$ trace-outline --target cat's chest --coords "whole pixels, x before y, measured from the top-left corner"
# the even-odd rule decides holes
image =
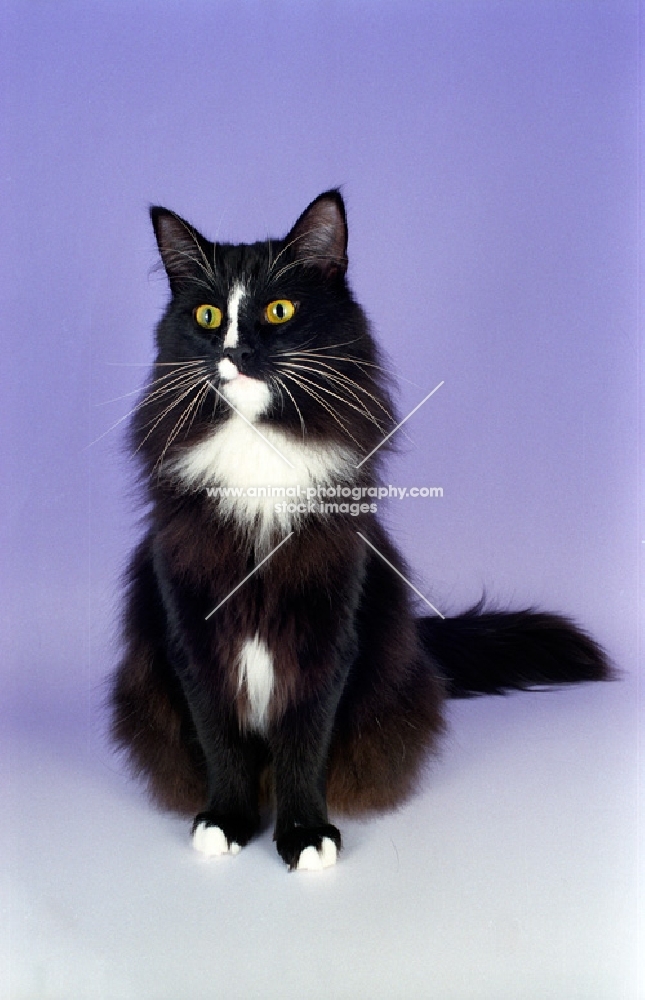
[[[357,458],[348,448],[337,445],[313,443],[297,438],[269,425],[252,425],[235,414],[200,442],[186,449],[173,466],[173,476],[192,491],[203,490],[218,506],[222,513],[243,524],[256,523],[260,529],[280,525],[288,529],[298,517],[308,512],[300,509],[309,500],[319,500],[313,493],[318,487],[350,483],[355,477]]]

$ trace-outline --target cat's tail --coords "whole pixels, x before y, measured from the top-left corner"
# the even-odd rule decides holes
[[[486,609],[483,600],[468,611],[454,618],[421,618],[417,620],[417,627],[423,646],[431,655],[445,679],[448,697],[462,698],[480,694],[502,694],[511,689],[523,690],[544,686],[563,685],[580,682],[612,679],[612,671],[605,653],[595,641],[565,617],[554,614],[527,610],[507,612]]]

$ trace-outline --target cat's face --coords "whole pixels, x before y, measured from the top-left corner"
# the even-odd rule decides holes
[[[346,216],[341,196],[335,190],[321,195],[305,211],[285,238],[247,245],[213,244],[171,211],[155,207],[150,213],[173,296],[157,331],[158,356],[155,378],[134,426],[135,438],[144,442],[144,450],[158,460],[216,430],[220,423],[234,417],[304,439],[350,447],[358,457],[369,452],[391,428],[387,399],[381,383],[375,348],[362,311],[353,299],[345,279],[347,236]]]

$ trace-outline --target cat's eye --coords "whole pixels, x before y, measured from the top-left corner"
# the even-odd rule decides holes
[[[270,324],[279,325],[287,322],[293,318],[296,310],[296,306],[291,300],[285,299],[278,299],[269,303],[265,309],[265,318]]]
[[[208,304],[203,304],[196,308],[193,314],[196,321],[202,328],[210,330],[218,328],[221,325],[223,317],[222,312],[218,307]]]

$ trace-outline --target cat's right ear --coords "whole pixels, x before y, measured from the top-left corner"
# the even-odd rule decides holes
[[[162,261],[173,293],[180,290],[182,286],[198,278],[203,282],[205,276],[212,276],[212,268],[209,256],[212,246],[187,222],[175,213],[158,206],[152,206],[149,211]]]

